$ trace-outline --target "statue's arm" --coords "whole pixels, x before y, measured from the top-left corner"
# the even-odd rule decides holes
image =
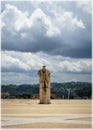
[[[38,72],[38,75],[40,78],[41,74],[40,69]]]
[[[49,70],[48,72],[48,76],[50,77],[50,73],[51,74]]]
[[[50,82],[50,72],[51,71],[47,70],[47,74],[48,78],[47,76],[47,81]]]

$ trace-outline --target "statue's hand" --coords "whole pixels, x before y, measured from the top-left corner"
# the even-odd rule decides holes
[[[47,90],[47,88],[45,86],[44,89],[45,93]]]

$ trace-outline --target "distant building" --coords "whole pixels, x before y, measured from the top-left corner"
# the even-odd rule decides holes
[[[82,99],[88,99],[88,96],[83,96]]]
[[[39,99],[39,94],[34,94],[33,96],[32,94],[32,99]]]
[[[73,93],[73,99],[80,99],[82,98],[75,93]]]
[[[8,92],[5,92],[1,93],[1,98],[6,99],[4,98],[8,98],[10,94]]]
[[[50,98],[53,99],[57,99],[57,96],[56,95],[52,93]]]
[[[74,96],[73,99],[80,99],[82,98],[78,96]]]

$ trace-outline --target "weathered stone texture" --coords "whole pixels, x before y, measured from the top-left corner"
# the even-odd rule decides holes
[[[38,71],[38,73],[40,80],[39,78],[40,86],[40,94],[39,92],[40,96],[40,104],[50,104],[50,74],[49,69],[48,71],[44,65],[42,69]]]

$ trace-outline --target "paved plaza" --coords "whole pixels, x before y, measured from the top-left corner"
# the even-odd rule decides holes
[[[8,99],[0,101],[2,105],[1,108],[1,113],[2,111],[1,117],[2,121],[1,122],[2,128],[92,128],[92,101],[90,100],[51,100],[51,104],[38,104],[39,102],[39,100],[34,100],[28,99],[30,100],[26,100],[20,99],[22,100],[14,99]]]

